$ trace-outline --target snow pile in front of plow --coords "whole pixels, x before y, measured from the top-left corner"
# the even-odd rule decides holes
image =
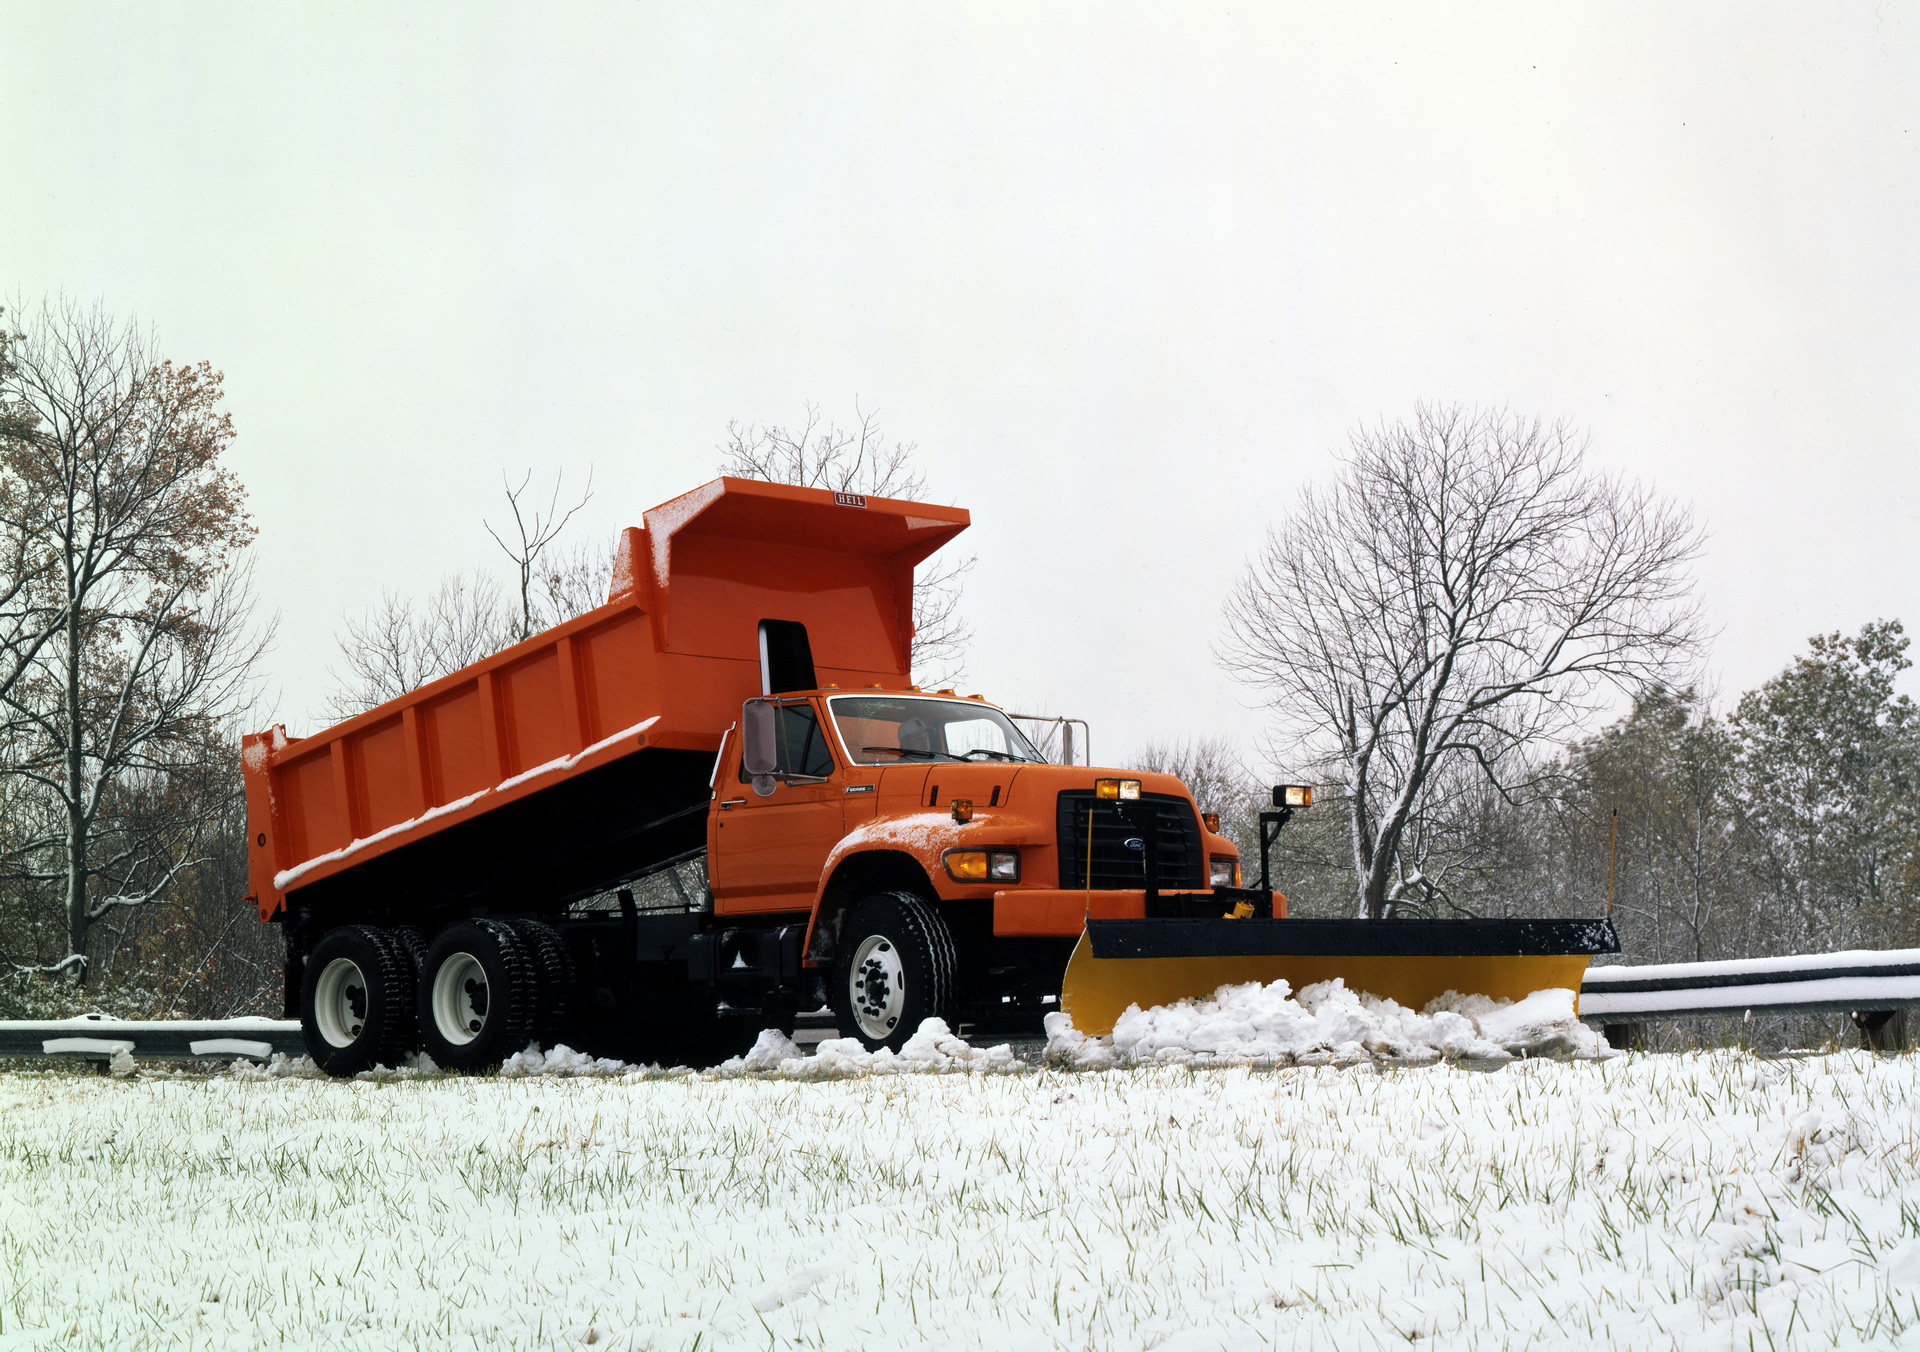
[[[1449,992],[1418,1011],[1350,989],[1339,979],[1307,986],[1296,995],[1286,981],[1223,986],[1209,998],[1144,1009],[1131,1005],[1117,1022],[1111,1037],[1090,1037],[1076,1030],[1065,1012],[1046,1016],[1049,1060],[1080,1068],[1157,1063],[1348,1064],[1377,1061],[1418,1065],[1444,1059],[1495,1062],[1531,1055],[1596,1058],[1612,1054],[1603,1038],[1576,1018],[1573,991],[1549,988],[1515,1002]]]

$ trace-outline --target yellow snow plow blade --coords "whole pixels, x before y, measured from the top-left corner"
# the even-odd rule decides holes
[[[1517,1000],[1545,988],[1578,988],[1593,954],[1619,951],[1612,923],[1602,920],[1460,920],[1448,921],[1091,919],[1073,951],[1064,977],[1060,1004],[1080,1033],[1104,1036],[1130,1005],[1148,1007],[1210,997],[1220,985],[1286,980],[1294,990],[1340,977],[1350,988],[1418,1009],[1448,991]]]

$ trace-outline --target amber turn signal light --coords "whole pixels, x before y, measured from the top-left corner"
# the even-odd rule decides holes
[[[1096,780],[1095,786],[1096,796],[1101,799],[1137,800],[1141,795],[1141,781],[1134,779],[1102,778]]]
[[[943,862],[950,877],[959,882],[1018,882],[1020,877],[1019,856],[1017,850],[949,850],[943,853]]]
[[[1273,803],[1276,807],[1299,808],[1311,808],[1313,800],[1313,791],[1311,786],[1295,785],[1280,785],[1273,788]]]
[[[973,804],[971,800],[955,798],[951,802],[951,814],[955,824],[965,824],[971,821],[973,814]]]

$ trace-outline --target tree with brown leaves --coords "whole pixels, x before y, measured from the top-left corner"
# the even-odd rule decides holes
[[[252,696],[252,672],[267,639],[251,625],[247,572],[239,560],[254,536],[239,481],[222,461],[235,433],[221,402],[221,375],[207,364],[181,365],[156,358],[148,335],[95,309],[55,300],[38,307],[13,341],[1,399],[19,413],[0,439],[0,516],[15,614],[27,617],[0,634],[11,683],[0,696],[9,743],[0,771],[46,805],[43,828],[11,843],[17,878],[59,891],[66,953],[37,967],[85,976],[92,927],[110,912],[157,902],[193,863],[205,813],[151,810],[170,785],[205,773],[208,757],[227,753],[226,726]]]

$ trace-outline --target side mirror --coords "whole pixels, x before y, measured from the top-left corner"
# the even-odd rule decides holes
[[[743,750],[742,755],[743,768],[750,778],[754,792],[763,798],[775,791],[778,766],[776,728],[776,706],[771,700],[752,699],[744,702],[742,719]]]

